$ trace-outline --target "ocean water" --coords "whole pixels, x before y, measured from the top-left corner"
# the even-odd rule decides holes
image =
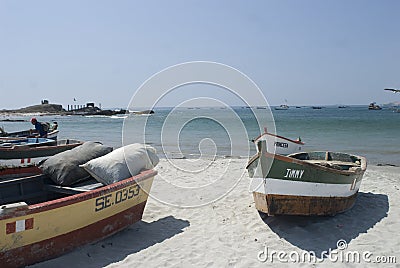
[[[400,166],[400,113],[396,113],[389,109],[377,110],[368,110],[366,106],[350,106],[341,109],[332,106],[315,109],[308,107],[297,108],[293,107],[287,110],[271,110],[273,117],[269,117],[268,109],[250,109],[246,107],[222,108],[161,108],[155,109],[155,114],[105,117],[65,116],[39,116],[38,121],[57,121],[60,129],[59,139],[64,138],[98,141],[116,148],[129,143],[137,142],[150,144],[156,148],[160,157],[185,157],[189,158],[208,157],[248,157],[255,153],[255,146],[250,140],[258,136],[265,125],[270,132],[274,130],[274,121],[277,134],[294,139],[300,137],[306,145],[305,151],[325,150],[348,153],[365,156],[370,164],[396,165]],[[23,122],[0,122],[0,126],[9,132],[31,128],[29,121],[30,116],[0,116],[0,119],[14,118],[27,120]]]

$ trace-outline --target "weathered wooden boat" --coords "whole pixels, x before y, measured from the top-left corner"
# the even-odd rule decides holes
[[[303,151],[304,146],[305,144],[301,141],[300,137],[298,140],[294,140],[270,133],[265,129],[263,134],[262,134],[253,140],[253,141],[256,145],[257,149],[259,148],[257,145],[258,142],[264,140],[266,141],[267,149],[268,152],[277,154],[286,155],[291,154],[297,152]]]
[[[35,129],[32,129],[14,132],[6,132],[2,129],[0,129],[0,137],[21,137],[32,138],[37,136],[38,134]],[[46,138],[56,140],[58,136],[59,130],[55,129],[56,130],[50,130],[48,133]]]
[[[54,155],[61,152],[71,149],[80,145],[83,143],[82,141],[70,139],[66,139],[55,141],[50,139],[46,139],[48,140],[44,143],[35,144],[34,142],[25,144],[20,144],[18,140],[14,142],[3,143],[0,147],[0,160],[15,159],[29,159]],[[39,140],[42,138],[29,138],[27,140]]]
[[[367,166],[366,159],[360,156],[351,155],[343,153],[325,152],[305,152],[297,153],[286,156],[271,154],[266,151],[266,141],[261,141],[257,144],[260,148],[259,153],[249,160],[247,167],[249,175],[252,179],[251,188],[257,210],[270,215],[333,215],[345,211],[353,206],[359,189],[361,184],[362,178]]]
[[[9,267],[21,267],[53,258],[63,254],[85,244],[101,240],[125,228],[141,219],[153,180],[157,172],[153,170],[146,170],[137,175],[106,186],[94,180],[85,181],[73,186],[65,187],[56,185],[47,177],[31,167],[32,176],[18,177],[21,172],[29,173],[27,168],[20,169],[16,168],[0,171],[3,176],[0,179],[0,263],[2,268]]]

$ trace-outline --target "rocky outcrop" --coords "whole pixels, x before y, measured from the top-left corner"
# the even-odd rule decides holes
[[[50,114],[54,113],[59,114],[65,112],[65,109],[63,109],[62,105],[56,104],[39,104],[41,105],[37,105],[29,106],[27,107],[14,110],[1,110],[0,112],[9,113],[50,113]]]

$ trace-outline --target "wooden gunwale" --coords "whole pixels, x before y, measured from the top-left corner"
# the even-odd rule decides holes
[[[363,173],[366,169],[366,161],[365,157],[357,156],[355,156],[361,160],[360,169],[349,171],[351,170],[341,170],[333,168],[327,167],[313,163],[307,162],[305,160],[301,160],[287,156],[278,155],[265,152],[265,157],[275,159],[289,163],[294,163],[300,165],[307,166],[324,171],[325,171],[346,175],[360,174]],[[245,167],[247,168],[254,162],[261,157],[261,153],[259,152],[250,159],[248,165]],[[329,161],[326,162],[329,163]]]
[[[53,200],[35,204],[29,205],[27,210],[24,210],[24,215],[28,215],[58,208],[70,205],[101,196],[102,195],[116,191],[123,188],[136,182],[136,183],[147,179],[153,177],[157,175],[157,171],[153,170],[146,170],[135,176],[115,183],[111,185],[106,185],[97,189],[65,197]],[[8,214],[4,214],[0,215],[1,220],[15,217],[15,214],[12,213]]]
[[[254,143],[255,142],[259,139],[265,135],[268,135],[283,139],[291,142],[294,143],[302,145],[304,145],[304,143],[300,141],[294,140],[281,136],[267,132],[265,133],[264,133],[260,135],[256,138],[254,139]]]
[[[3,176],[4,176],[20,174],[40,174],[41,172],[41,170],[35,165],[29,165],[31,166],[26,166],[8,167],[3,167],[5,168],[0,167],[0,182]]]
[[[55,145],[46,145],[33,147],[31,146],[23,146],[7,148],[0,148],[0,159],[5,160],[25,158],[32,158],[50,156],[66,150],[74,148],[83,144],[82,140],[76,142],[67,144]],[[18,154],[22,154],[19,157]]]

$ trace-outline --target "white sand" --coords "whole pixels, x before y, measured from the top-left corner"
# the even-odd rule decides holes
[[[271,253],[282,251],[281,259],[287,260],[291,266],[300,265],[291,263],[290,255],[292,259],[298,258],[296,254],[313,251],[320,257],[321,252],[336,249],[338,240],[344,239],[349,246],[337,254],[323,260],[322,266],[355,266],[362,267],[372,265],[362,259],[363,255],[373,261],[379,256],[395,256],[400,266],[400,185],[400,168],[369,166],[365,174],[356,204],[351,210],[333,217],[271,217],[261,218],[254,206],[252,195],[248,191],[249,179],[245,170],[247,159],[219,159],[214,162],[206,160],[197,161],[173,160],[177,166],[173,166],[164,158],[157,167],[160,175],[156,177],[151,194],[158,198],[167,199],[181,205],[206,203],[214,194],[206,184],[229,178],[234,182],[243,177],[231,192],[220,200],[195,208],[181,208],[161,203],[152,198],[148,201],[142,221],[115,235],[100,242],[82,247],[64,256],[31,267],[224,267],[228,266],[241,267],[266,267],[271,264]],[[339,261],[350,252],[358,252],[361,256],[361,263]],[[204,186],[193,194],[190,189],[170,189],[163,181],[168,180],[182,187],[191,187]],[[267,245],[269,252],[269,258],[265,263],[258,260],[259,253],[264,250]],[[288,266],[274,255],[273,265]],[[321,266],[321,264],[311,264],[305,261],[302,266]],[[186,169],[180,172],[176,167]],[[220,178],[219,174],[224,174],[225,178]],[[222,189],[214,189],[219,193]],[[340,258],[335,263],[334,258]],[[386,267],[396,266],[392,264]]]

